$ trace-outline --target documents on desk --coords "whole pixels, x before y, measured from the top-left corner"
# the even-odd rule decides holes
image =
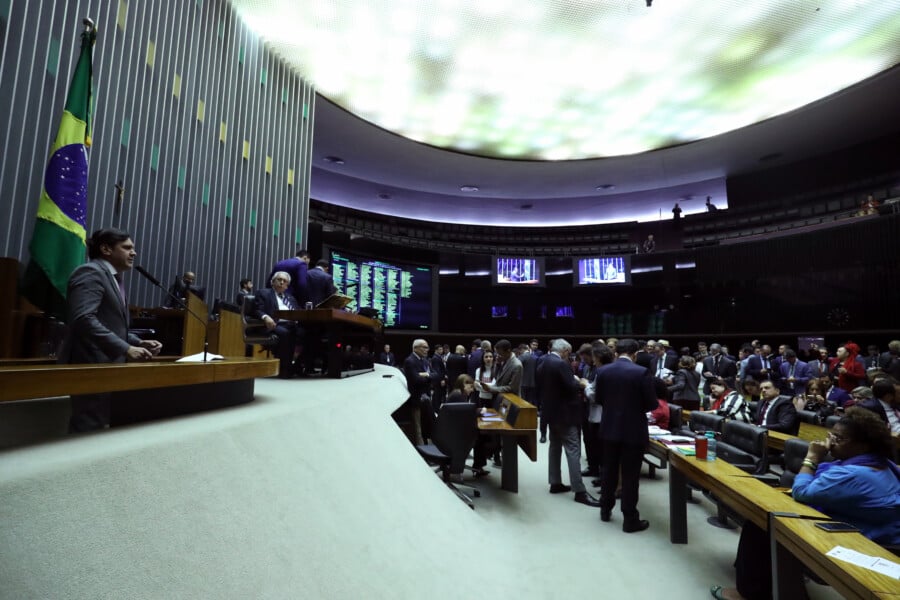
[[[840,546],[836,546],[825,555],[827,556],[838,559],[891,577],[900,580],[900,564],[880,557],[867,555],[845,547]]]
[[[206,352],[208,353],[201,352],[196,354],[185,356],[176,360],[175,362],[180,362],[201,363],[216,360],[224,360],[224,356]]]

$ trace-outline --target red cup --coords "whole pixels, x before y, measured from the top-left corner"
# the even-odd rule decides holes
[[[695,457],[699,460],[707,460],[708,446],[708,440],[705,435],[703,436],[698,435],[695,439]]]

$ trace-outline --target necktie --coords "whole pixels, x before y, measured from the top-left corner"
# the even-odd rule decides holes
[[[717,376],[719,373],[719,368],[720,356],[716,356],[714,363],[714,372]]]
[[[768,406],[768,401],[765,401],[760,407],[758,421],[758,425],[763,425],[765,417]]]
[[[123,277],[121,273],[114,274],[115,281],[116,280],[119,292],[119,296],[123,306],[127,309],[127,304],[123,281]]]

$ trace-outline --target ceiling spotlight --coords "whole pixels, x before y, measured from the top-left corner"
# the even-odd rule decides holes
[[[345,164],[345,160],[338,156],[330,155],[329,156],[325,156],[323,160],[328,163],[332,164],[341,165]]]
[[[389,200],[393,198],[390,194],[382,192],[382,193],[377,194],[377,197],[382,200]]]
[[[603,185],[598,185],[596,188],[597,191],[607,191],[614,190],[616,186],[613,184],[601,184]]]
[[[464,185],[460,187],[460,191],[470,193],[479,191],[479,187],[474,185]]]

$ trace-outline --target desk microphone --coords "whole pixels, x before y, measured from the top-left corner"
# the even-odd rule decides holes
[[[208,362],[207,358],[208,350],[208,324],[189,308],[184,300],[176,296],[163,286],[160,281],[141,266],[135,264],[134,269],[155,286],[161,289],[182,308],[184,309],[201,323],[204,327],[204,344],[203,363]]]

